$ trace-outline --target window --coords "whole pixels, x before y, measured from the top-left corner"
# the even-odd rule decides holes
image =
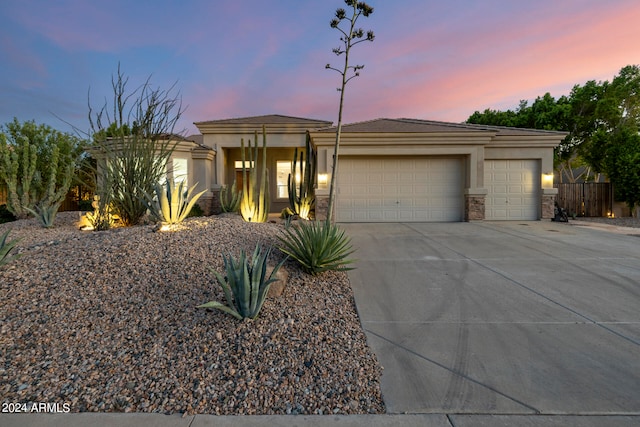
[[[292,162],[289,160],[280,160],[276,162],[276,178],[277,194],[277,198],[281,198],[288,199],[288,178],[292,168]],[[300,183],[300,162],[297,162],[296,171],[296,178],[295,176],[296,183]]]
[[[184,182],[184,186],[188,187],[188,159],[184,158],[172,158],[172,166],[171,173],[174,184],[179,185],[180,182]]]

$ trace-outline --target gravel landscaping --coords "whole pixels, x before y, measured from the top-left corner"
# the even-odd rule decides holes
[[[385,413],[380,390],[381,366],[367,345],[346,273],[329,272],[315,277],[301,272],[291,259],[284,264],[290,278],[282,296],[267,299],[258,319],[241,321],[219,311],[195,308],[200,304],[213,300],[224,302],[224,296],[210,269],[222,272],[222,253],[238,256],[241,248],[251,254],[257,241],[272,246],[283,229],[283,224],[249,224],[232,215],[188,219],[180,231],[155,233],[153,224],[100,232],[80,231],[76,226],[79,212],[60,212],[54,229],[42,229],[33,218],[0,225],[0,233],[11,228],[9,240],[21,238],[18,249],[23,256],[0,269],[0,401],[17,403],[42,402],[69,404],[71,412],[151,412],[197,414],[350,414]],[[272,251],[273,265],[283,258],[279,251]]]
[[[592,222],[610,225],[614,226],[623,227],[640,228],[640,218],[630,217],[619,217],[615,218],[597,217],[576,217],[575,220],[580,221]]]

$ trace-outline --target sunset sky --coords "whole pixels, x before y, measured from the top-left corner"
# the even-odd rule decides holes
[[[175,82],[186,111],[176,131],[198,132],[192,122],[267,114],[279,114],[337,121],[339,73],[324,69],[327,62],[339,67],[342,57],[336,57],[331,49],[339,46],[339,33],[328,25],[336,8],[344,6],[343,0],[0,0],[0,125],[17,118],[21,121],[34,119],[63,131],[72,131],[67,122],[83,131],[88,130],[88,93],[93,107],[100,107],[112,94],[110,84],[119,62],[132,90],[150,75],[153,86],[167,89]],[[555,97],[569,93],[573,85],[592,80],[611,80],[625,65],[640,64],[640,3],[636,0],[439,0],[369,0],[375,11],[369,18],[360,18],[359,25],[376,33],[375,42],[358,44],[352,52],[352,63],[366,65],[360,76],[349,83],[346,92],[344,122],[403,117],[460,122],[477,110],[515,108],[521,99],[532,100],[548,91]]]

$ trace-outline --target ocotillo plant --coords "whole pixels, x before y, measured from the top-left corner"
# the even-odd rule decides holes
[[[243,181],[242,198],[240,204],[240,211],[241,215],[246,222],[266,222],[268,219],[270,200],[269,201],[268,171],[266,164],[266,158],[267,154],[266,145],[266,130],[263,125],[262,163],[260,177],[260,185],[258,191],[258,144],[257,142],[258,134],[256,130],[254,139],[255,143],[255,148],[252,147],[250,139],[248,142],[248,156],[251,160],[249,166],[249,180],[246,179],[246,157],[244,139],[241,139],[241,156],[243,168]]]
[[[314,206],[315,200],[314,188],[315,184],[316,166],[314,153],[310,144],[310,134],[307,132],[305,152],[304,152],[300,152],[298,161],[298,149],[294,149],[294,154],[292,166],[292,171],[288,178],[288,191],[291,210],[302,219],[309,219],[310,213]],[[298,185],[296,189],[296,170],[298,162],[300,166],[300,179]],[[306,151],[306,162],[305,159],[305,153]]]

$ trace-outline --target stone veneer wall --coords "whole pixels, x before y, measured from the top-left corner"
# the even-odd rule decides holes
[[[464,217],[465,221],[485,220],[485,196],[471,195],[465,195],[465,215]]]
[[[541,218],[544,219],[549,219],[554,218],[554,211],[556,196],[554,195],[542,195],[541,203],[542,207]]]

